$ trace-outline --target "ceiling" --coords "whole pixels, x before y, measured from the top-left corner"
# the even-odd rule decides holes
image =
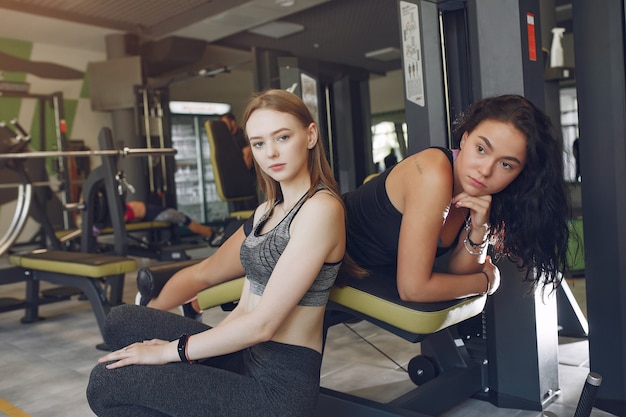
[[[200,69],[212,70],[250,65],[252,47],[281,51],[300,58],[326,62],[364,69],[370,73],[381,74],[400,68],[400,36],[397,0],[105,0],[0,0],[0,37],[5,37],[75,48],[101,53],[105,51],[105,37],[110,34],[127,33],[137,35],[140,44],[146,46],[167,44],[165,48],[153,48],[153,56],[163,60],[160,55],[169,54],[169,61],[159,67],[157,62],[150,61],[155,72],[170,78],[178,71],[184,76]],[[287,24],[302,29],[296,33],[279,38],[249,32],[269,23]],[[557,24],[571,28],[571,0],[553,0],[557,11]],[[396,57],[388,61],[366,58],[366,52],[392,49]],[[179,38],[200,40],[200,46],[195,42],[167,42]],[[440,3],[465,0],[431,0]]]
[[[249,60],[252,46],[285,52],[291,55],[364,69],[372,73],[384,74],[401,66],[399,55],[387,62],[364,57],[367,52],[390,48],[400,48],[397,0],[123,0],[0,0],[0,17],[23,16],[19,21],[8,17],[0,26],[0,36],[103,52],[105,48],[104,36],[113,33],[129,33],[137,35],[143,44],[174,37],[200,39],[209,45],[239,51],[218,65],[235,65]],[[287,23],[302,30],[279,39],[247,31],[270,22]]]

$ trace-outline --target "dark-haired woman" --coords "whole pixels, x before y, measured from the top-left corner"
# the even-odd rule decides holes
[[[499,271],[487,254],[488,243],[492,243],[495,255],[509,257],[528,272],[526,278],[536,285],[557,285],[566,266],[566,255],[569,233],[567,221],[569,210],[566,186],[563,177],[562,146],[554,132],[549,118],[529,101],[519,95],[505,95],[484,99],[474,104],[456,121],[455,132],[460,141],[460,149],[453,151],[441,148],[429,148],[410,156],[353,192],[344,195],[348,219],[347,253],[362,267],[372,269],[385,266],[397,266],[396,282],[399,294],[403,300],[425,302],[447,300],[479,293],[493,294],[500,284]],[[435,272],[435,258],[449,251],[449,262],[445,272]]]

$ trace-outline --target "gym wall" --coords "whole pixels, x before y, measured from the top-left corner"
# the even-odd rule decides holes
[[[81,80],[61,80],[41,78],[27,73],[4,71],[0,68],[0,78],[6,81],[22,81],[30,84],[30,93],[45,95],[60,91],[63,95],[63,103],[67,128],[67,139],[82,139],[92,149],[97,149],[97,136],[101,127],[106,126],[110,127],[112,122],[109,113],[91,111],[89,96],[89,85],[86,72],[88,62],[106,60],[104,54],[88,51],[30,42],[0,37],[0,51],[26,59],[39,62],[48,62],[66,66],[85,72],[85,77]],[[37,105],[36,100],[25,98],[14,98],[0,97],[0,120],[9,121],[15,117],[30,133],[33,138],[38,138],[40,130]],[[45,125],[48,151],[56,142],[53,115],[50,113]],[[99,165],[99,161],[93,159],[92,166]]]
[[[97,149],[97,136],[102,126],[111,127],[111,118],[109,113],[91,111],[89,84],[86,76],[81,80],[67,80],[47,79],[23,72],[3,71],[0,65],[0,80],[15,82],[25,82],[30,84],[29,93],[46,95],[61,91],[63,98],[63,105],[67,129],[67,140],[80,139],[85,141],[85,145],[92,149]],[[86,73],[88,62],[105,60],[104,54],[81,50],[0,37],[0,51],[35,62],[49,62],[66,66]],[[7,122],[15,118],[33,137],[33,148],[38,149],[41,129],[45,129],[46,145],[47,150],[55,149],[56,139],[54,116],[50,106],[46,111],[45,126],[40,126],[38,100],[30,98],[0,97],[0,120]],[[9,221],[12,217],[15,204],[8,203],[0,207],[0,213],[6,212],[12,214],[0,216],[0,232],[7,230]],[[37,232],[39,225],[30,218],[18,242],[27,241]],[[91,168],[98,166],[102,162],[97,158],[91,158]],[[48,168],[51,181],[56,180],[49,163]],[[56,191],[59,187],[51,186]]]

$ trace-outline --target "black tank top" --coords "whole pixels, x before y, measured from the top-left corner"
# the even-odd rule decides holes
[[[390,200],[385,187],[386,178],[394,167],[392,167],[361,186],[357,190],[346,193],[343,197],[347,214],[347,251],[353,259],[364,268],[397,265],[398,245],[402,214],[393,205]],[[452,169],[453,159],[452,150],[440,147],[436,147],[447,155]],[[438,247],[436,256],[441,256],[450,250],[456,244],[456,240],[451,247]]]

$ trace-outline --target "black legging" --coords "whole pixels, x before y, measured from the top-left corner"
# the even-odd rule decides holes
[[[93,369],[87,389],[87,397],[91,408],[99,417],[114,416],[177,416],[186,417],[201,416],[297,417],[312,416],[318,396],[321,361],[320,353],[308,348],[274,342],[266,342],[232,354],[205,360],[199,364],[173,363],[165,365],[136,365],[110,370],[99,364]],[[192,334],[207,330],[209,326],[179,315],[134,305],[123,305],[112,309],[108,316],[105,331],[105,342],[115,351],[135,342],[152,339],[175,340],[182,334]]]

